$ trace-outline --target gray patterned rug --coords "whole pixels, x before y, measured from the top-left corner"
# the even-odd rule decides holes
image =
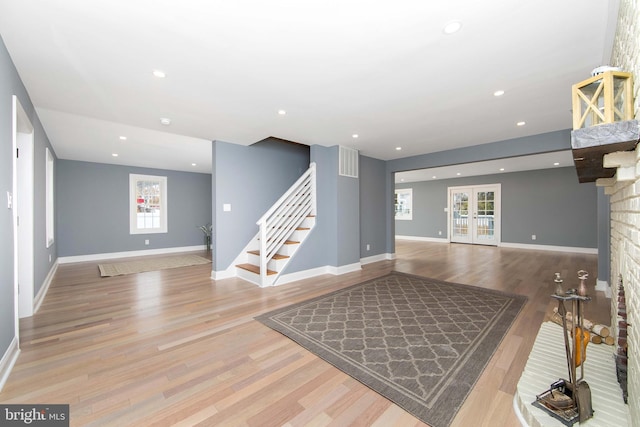
[[[259,316],[255,319],[292,339],[307,349],[392,401],[432,427],[449,426],[454,417],[526,301],[526,297],[475,287],[445,282],[401,273],[394,273]]]

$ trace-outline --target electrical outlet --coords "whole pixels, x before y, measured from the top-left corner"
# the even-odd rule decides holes
[[[366,250],[369,251],[370,249],[370,244],[367,244],[366,246]]]
[[[49,262],[53,261],[52,260],[52,256],[50,253],[48,257],[49,258]]]
[[[537,237],[534,233],[531,237],[532,240],[536,240]]]
[[[145,241],[145,245],[149,245],[149,241],[147,238]]]
[[[441,235],[442,235],[442,231],[439,231],[438,234]]]

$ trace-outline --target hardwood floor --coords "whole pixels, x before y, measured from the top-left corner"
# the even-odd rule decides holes
[[[210,265],[188,267],[101,279],[95,262],[60,266],[38,314],[21,321],[21,354],[0,396],[2,403],[70,403],[72,426],[194,426],[300,426],[304,425],[363,426],[421,426],[425,425],[384,398],[286,338],[252,319],[259,314],[397,270],[444,280],[528,295],[527,303],[454,420],[453,426],[518,426],[512,407],[513,393],[541,322],[552,313],[553,273],[560,272],[568,284],[577,284],[576,271],[583,268],[591,273],[589,284],[593,300],[586,309],[588,319],[609,324],[609,300],[594,291],[597,256],[451,244],[397,241],[396,260],[365,265],[361,271],[340,276],[327,275],[271,288],[262,289],[239,279],[210,280]]]

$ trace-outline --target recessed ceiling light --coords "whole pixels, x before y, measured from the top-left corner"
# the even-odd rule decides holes
[[[167,126],[171,124],[171,119],[167,118],[161,118],[160,121],[161,124]]]
[[[190,164],[193,166],[197,166],[197,164],[195,163]]]
[[[159,70],[154,70],[153,73],[154,76],[158,78],[165,78],[166,76],[166,75],[163,71]]]
[[[127,137],[125,136],[120,136],[119,139],[125,141],[123,140],[127,140]]]
[[[448,23],[443,27],[443,32],[448,35],[458,32],[461,29],[462,25],[460,21],[455,20]]]
[[[559,162],[556,162],[552,165],[557,166],[561,165],[560,164]]]
[[[503,171],[506,169],[504,168],[500,168],[499,171]]]
[[[404,178],[401,178],[400,181],[403,182],[405,181]]]
[[[527,123],[524,121],[519,121],[518,123],[517,121],[517,126],[523,126]]]
[[[352,134],[352,138],[356,139],[360,136],[358,134]]]
[[[281,109],[282,110],[278,110],[278,114],[281,115],[286,115],[286,111]]]
[[[432,179],[436,179],[437,178],[434,174],[434,176],[432,176]]]
[[[498,90],[496,91],[495,91],[493,95],[496,97],[500,97],[500,96],[504,95],[505,91],[503,90]]]
[[[399,146],[395,148],[397,151],[401,151],[402,149],[403,148]]]
[[[455,174],[458,176],[459,176],[462,174],[459,172]]]
[[[118,157],[118,154],[116,153],[112,153],[113,158],[114,157]]]

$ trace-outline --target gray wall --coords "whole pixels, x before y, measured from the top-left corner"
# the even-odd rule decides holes
[[[468,163],[550,152],[567,150],[571,149],[571,135],[570,130],[562,130],[553,132],[478,145],[472,145],[462,148],[392,160],[386,162],[387,178],[387,200],[393,200],[395,186],[393,173],[397,172]],[[395,246],[394,235],[403,233],[395,232],[395,226],[398,221],[394,221],[393,203],[390,203],[387,209],[387,250],[390,254],[395,252]]]
[[[45,146],[55,155],[29,97],[2,40],[0,38],[0,195],[2,202],[0,206],[0,296],[0,357],[6,352],[15,334],[14,289],[13,212],[6,208],[6,193],[12,192],[13,180],[13,163],[12,140],[13,136],[12,119],[12,96],[16,95],[34,127],[34,296],[41,288],[45,279],[57,257],[57,239],[50,248],[45,248]]]
[[[611,228],[611,211],[610,196],[605,194],[604,187],[597,187],[598,209],[598,280],[609,283],[610,279],[610,260],[611,248],[610,244]]]
[[[386,212],[388,205],[393,201],[386,198],[386,174],[384,161],[364,156],[360,156],[359,172],[360,176],[360,256],[363,258],[386,253],[386,235],[387,219]],[[371,247],[367,251],[367,243]]]
[[[443,211],[447,204],[447,187],[501,183],[501,240],[505,243],[533,244],[585,248],[598,248],[597,193],[595,183],[579,184],[574,167],[551,169],[422,182],[397,184],[396,188],[413,188],[413,221],[396,220],[396,234],[403,235],[436,238],[447,238],[447,212]],[[537,236],[535,242],[530,238],[533,233]]]
[[[358,263],[360,259],[360,186],[359,179],[338,175],[339,146],[326,147],[315,145],[311,147],[311,161],[316,163],[317,199],[317,210],[316,225],[295,256],[287,266],[285,273],[289,273],[327,266],[339,267]]]
[[[273,139],[264,141],[250,146],[244,146],[217,141],[213,143],[212,197],[214,233],[213,242],[214,260],[213,271],[221,271],[226,270],[258,230],[256,222],[309,167],[309,147]],[[231,204],[231,212],[223,212],[223,204]]]
[[[329,265],[338,266],[338,253],[336,249],[338,224],[337,212],[338,210],[336,193],[338,182],[338,147],[327,148],[322,146],[313,145],[310,152],[311,161],[316,163],[317,211],[315,227],[287,266],[285,273],[289,273],[306,270]]]
[[[211,175],[205,174],[65,160],[59,160],[56,169],[56,183],[58,252],[60,256],[73,256],[165,248],[204,245],[203,233],[196,227],[211,222]],[[129,177],[130,173],[163,176],[167,176],[168,233],[130,235],[129,230]],[[145,239],[149,240],[150,245],[145,245]]]

